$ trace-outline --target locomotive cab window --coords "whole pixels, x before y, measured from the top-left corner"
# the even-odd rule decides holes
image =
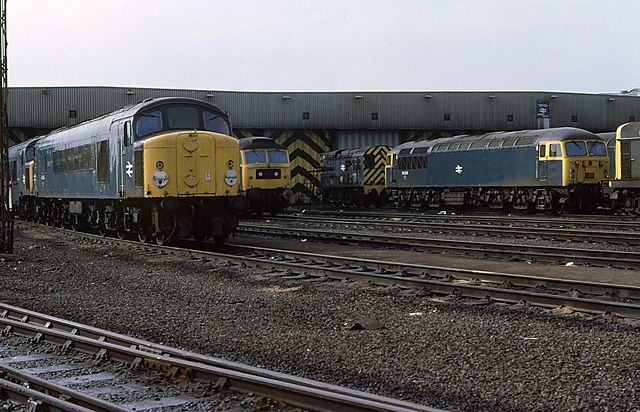
[[[17,180],[17,163],[16,161],[12,161],[11,163],[10,172],[10,179],[13,183],[14,182]]]
[[[198,129],[200,125],[198,111],[195,107],[179,106],[174,107],[168,107],[166,110],[167,121],[169,129]]]
[[[161,131],[163,128],[162,113],[158,110],[152,112],[146,113],[142,113],[136,123],[136,135],[139,137],[144,137],[157,132]]]
[[[539,158],[541,158],[541,159],[546,157],[546,144],[540,144],[539,147]]]
[[[123,126],[123,130],[124,144],[127,148],[128,147],[132,144],[131,127],[131,123],[130,121],[126,121]]]
[[[550,144],[549,147],[549,157],[561,157],[562,154],[561,153],[560,144]]]
[[[225,118],[221,114],[217,113],[213,113],[208,111],[203,111],[204,126],[205,130],[219,133],[227,135],[230,135],[230,129],[228,124]]]
[[[586,156],[587,152],[586,150],[586,146],[585,142],[581,141],[574,141],[570,142],[565,142],[565,150],[566,156],[571,157],[582,156]]]
[[[244,152],[245,163],[247,164],[266,163],[266,156],[265,151],[262,150],[258,151],[248,151]]]
[[[268,153],[269,163],[287,163],[287,152],[282,150],[269,150]]]
[[[607,154],[605,145],[603,142],[595,141],[588,141],[587,144],[588,152],[590,156],[606,156]]]

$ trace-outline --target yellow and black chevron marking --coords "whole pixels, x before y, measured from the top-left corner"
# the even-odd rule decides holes
[[[384,185],[385,179],[385,170],[387,153],[389,152],[391,146],[373,146],[365,152],[365,158],[372,156],[373,160],[372,164],[365,160],[365,165],[371,165],[371,167],[365,167],[364,172],[364,186],[375,186]]]
[[[234,129],[234,135],[239,138],[243,138],[255,136],[263,136],[272,138],[278,143],[286,147],[289,153],[291,167],[292,187],[293,195],[291,199],[292,203],[318,203],[320,199],[319,194],[320,178],[318,172],[320,168],[321,154],[331,150],[331,134],[327,131],[303,130],[260,130]]]

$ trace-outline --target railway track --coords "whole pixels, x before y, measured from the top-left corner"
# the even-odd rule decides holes
[[[391,220],[409,223],[432,223],[461,222],[465,224],[479,224],[499,226],[516,225],[529,227],[566,228],[599,229],[629,231],[640,231],[640,218],[624,216],[602,216],[584,215],[550,216],[545,215],[537,216],[529,216],[494,214],[481,215],[477,214],[444,214],[386,211],[339,211],[317,210],[305,210],[293,214],[301,216],[321,216],[327,218],[352,219],[370,222]]]
[[[99,236],[68,232],[79,237],[87,237],[150,251],[164,250],[170,253],[187,254],[192,259],[212,260],[235,265],[271,269],[275,277],[295,281],[314,281],[319,279],[360,281],[369,284],[384,286],[395,286],[423,291],[438,295],[453,295],[463,298],[481,299],[490,302],[518,303],[525,302],[532,305],[548,308],[568,307],[575,311],[596,314],[610,313],[623,318],[640,319],[640,287],[522,275],[515,274],[373,260],[231,244],[226,252],[192,249],[195,245],[184,247],[148,245],[132,241],[112,239],[103,240]]]
[[[598,242],[629,245],[640,245],[640,237],[638,232],[617,232],[613,231],[605,232],[592,230],[588,231],[575,229],[513,226],[492,226],[472,224],[467,221],[460,223],[438,223],[418,221],[407,218],[403,220],[366,220],[362,217],[340,218],[316,217],[301,215],[295,216],[281,216],[268,219],[272,222],[284,221],[297,222],[307,222],[342,225],[364,225],[368,228],[386,229],[391,228],[415,232],[460,233],[472,233],[478,235],[525,238],[543,238],[551,240],[565,240],[589,242],[593,243]]]
[[[292,228],[273,225],[241,223],[236,232],[251,235],[260,235],[321,240],[328,240],[333,242],[354,243],[368,246],[402,248],[444,253],[470,254],[475,256],[507,258],[532,259],[547,262],[567,264],[567,263],[628,268],[640,268],[640,252],[561,247],[490,242],[483,240],[473,241],[419,237],[390,235],[360,234],[342,231]]]
[[[165,346],[4,304],[0,304],[0,324],[3,328],[3,334],[29,338],[33,341],[54,344],[65,350],[72,349],[91,355],[98,360],[112,360],[138,368],[161,370],[174,377],[183,376],[197,381],[210,382],[218,389],[227,389],[247,394],[257,395],[276,400],[291,406],[312,410],[371,411],[438,411],[432,408],[294,376],[270,371],[195,353]],[[130,410],[121,405],[109,403],[70,387],[51,382],[7,365],[6,361],[0,363],[0,396],[22,402],[27,405],[39,405],[37,410],[60,411],[119,411]]]

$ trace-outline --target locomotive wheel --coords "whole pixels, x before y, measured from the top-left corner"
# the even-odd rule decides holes
[[[144,228],[140,228],[142,227],[138,228],[137,233],[138,240],[142,243],[147,243],[147,242],[149,238],[148,231]]]
[[[167,233],[163,231],[159,231],[154,234],[154,240],[157,245],[161,246],[170,244],[172,239],[171,233]]]
[[[226,241],[227,237],[227,235],[217,235],[213,237],[214,242],[216,246],[223,246]]]
[[[199,230],[195,230],[193,233],[193,237],[196,243],[200,245],[201,244],[203,243],[206,237],[205,233],[203,231]]]
[[[71,215],[69,221],[71,230],[75,232],[76,231],[78,230],[78,217],[74,215]]]
[[[107,231],[105,226],[103,225],[99,225],[97,229],[98,230],[98,234],[102,237],[106,237]]]
[[[125,238],[126,234],[126,230],[123,224],[118,224],[116,228],[116,234],[117,238],[121,240]]]

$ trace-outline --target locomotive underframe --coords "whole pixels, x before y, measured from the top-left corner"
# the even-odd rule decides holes
[[[568,208],[583,211],[592,210],[597,204],[598,199],[602,196],[601,188],[596,185],[577,185],[569,187],[547,187],[543,188],[527,187],[523,188],[501,187],[469,188],[423,188],[387,189],[390,202],[399,206],[429,208],[455,207],[462,208],[486,208],[498,210],[527,210],[560,211]]]
[[[261,214],[267,212],[275,216],[279,213],[284,211],[288,207],[290,198],[292,194],[291,189],[279,188],[253,188],[246,191],[247,205],[247,212]]]
[[[385,196],[385,191],[379,191],[375,189],[370,190],[365,193],[365,189],[363,187],[356,186],[352,187],[343,187],[327,188],[322,191],[322,203],[333,206],[346,207],[366,207],[373,206],[380,207],[384,205],[387,200]]]
[[[609,193],[610,207],[615,212],[621,212],[636,215],[640,215],[640,188],[622,188],[614,190]]]
[[[50,225],[80,230],[92,229],[105,236],[109,232],[115,233],[120,239],[129,235],[136,236],[143,242],[152,240],[159,244],[166,244],[177,238],[187,238],[191,237],[200,242],[211,237],[217,244],[222,244],[238,225],[240,204],[236,197],[204,198],[200,197],[184,198],[169,197],[165,198],[112,200],[108,199],[59,199],[22,196],[16,214],[22,219]]]

